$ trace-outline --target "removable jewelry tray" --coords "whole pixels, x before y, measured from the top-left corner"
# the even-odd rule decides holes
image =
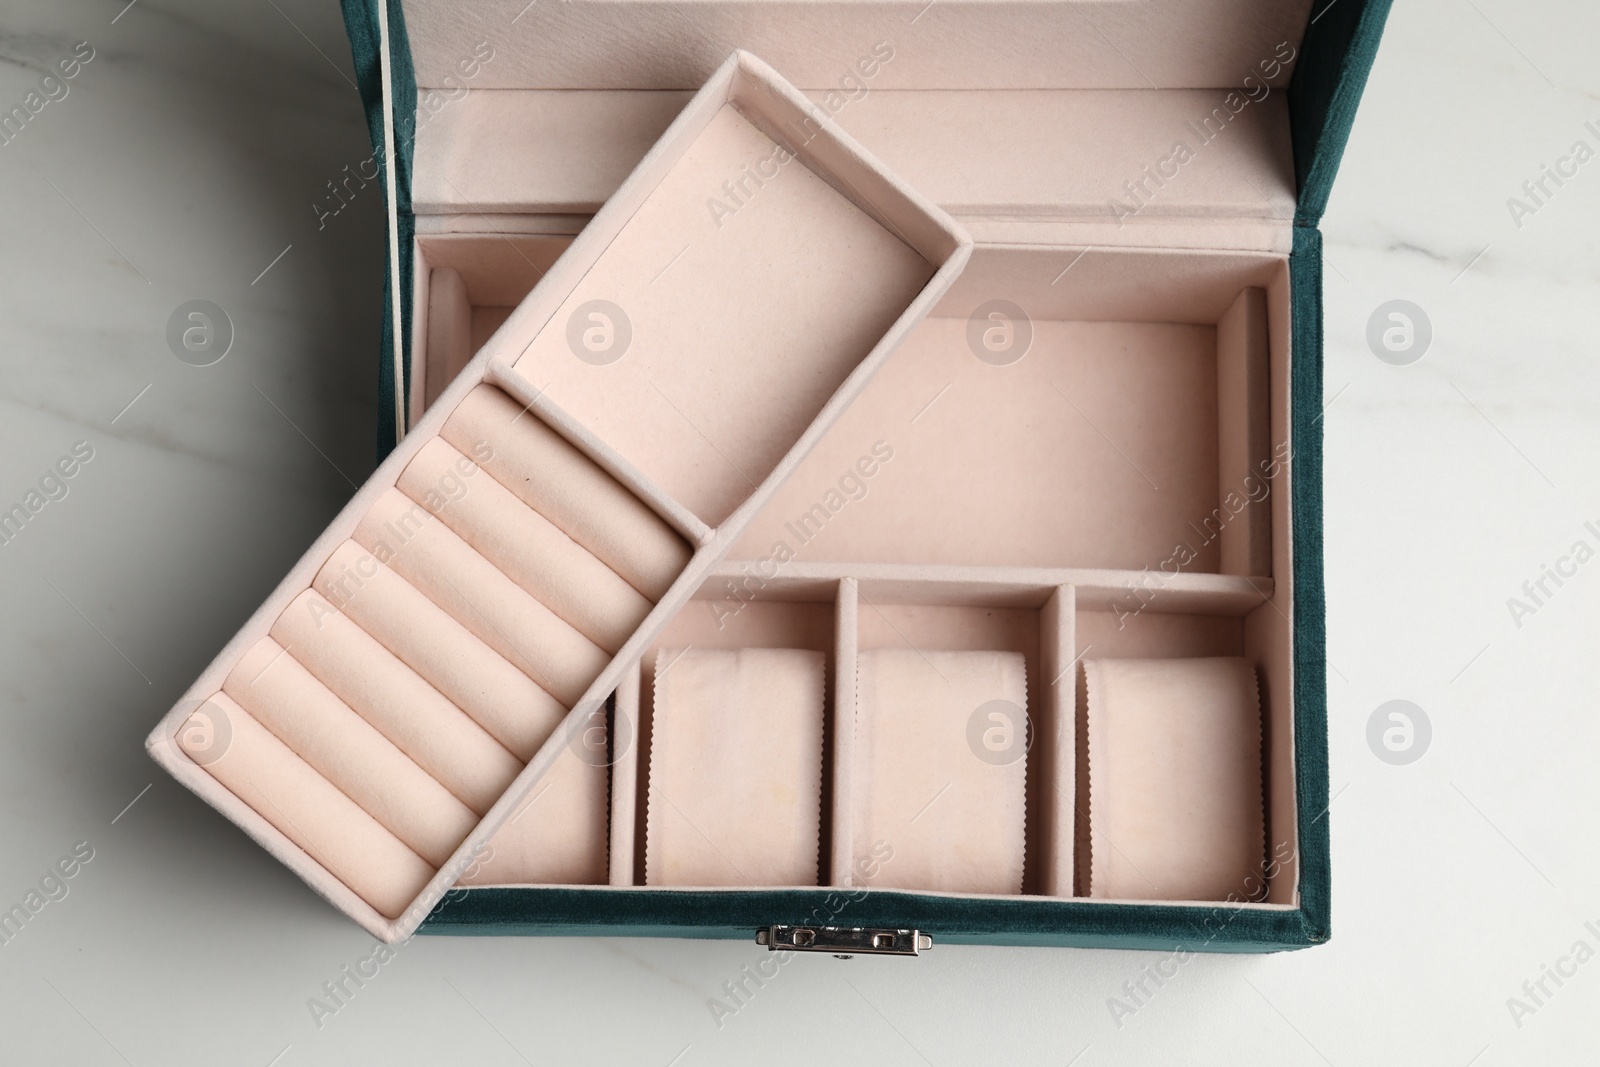
[[[756,58],[736,52],[706,84],[564,255],[494,334],[153,732],[146,744],[155,759],[374,935],[391,943],[410,935],[591,718],[661,629],[684,605],[749,521],[961,271],[971,242],[947,216],[894,179],[820,111]],[[447,422],[485,389],[503,393],[531,424],[514,432],[556,436],[679,537],[691,555],[633,632],[581,690],[565,718],[500,796],[404,908],[375,908],[315,854],[315,831],[278,812],[260,813],[221,781],[187,751],[180,734],[196,712],[217,696],[248,654],[262,660],[261,676],[295,656],[293,642],[268,659],[259,656],[268,634],[350,539],[363,542],[363,523],[397,502],[408,469],[446,434]],[[518,643],[476,614],[490,610],[457,592],[431,598],[485,645],[503,653]],[[469,567],[505,588],[487,550]],[[503,476],[482,456],[475,477]],[[570,657],[526,658],[570,668]]]

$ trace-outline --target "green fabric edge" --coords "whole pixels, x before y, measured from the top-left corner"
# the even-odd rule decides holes
[[[1392,0],[1314,0],[1312,13],[1287,94],[1298,193],[1296,217],[1297,225],[1316,225],[1324,213],[1379,44]]]
[[[1309,944],[1325,942],[1331,934],[1331,874],[1328,824],[1329,770],[1326,669],[1326,602],[1324,580],[1323,443],[1322,434],[1323,357],[1322,238],[1317,227],[1294,226],[1290,262],[1291,366],[1291,522],[1293,550],[1293,681],[1298,848],[1300,863],[1300,905]]]
[[[455,890],[439,903],[420,930],[427,934],[476,935],[639,936],[751,939],[758,928],[774,924],[915,928],[931,933],[937,943],[1126,948],[1153,950],[1260,952],[1302,947],[1312,943],[1302,910],[1241,909],[1225,905],[1115,905],[1033,898],[977,899],[923,895],[891,891],[811,890],[667,890],[497,887]]]
[[[395,104],[394,129],[397,146],[396,193],[399,246],[402,250],[410,248],[416,231],[411,196],[411,175],[414,152],[417,88],[401,0],[388,0],[388,21],[394,57],[391,78]],[[382,94],[377,0],[340,0],[359,90],[387,203]],[[382,342],[379,359],[379,402],[377,416],[377,459],[380,463],[396,445],[395,402],[396,384],[393,366],[393,314],[392,283],[385,225],[383,251],[385,267]],[[411,339],[413,275],[412,257],[400,255],[400,303],[404,374],[399,386],[402,396],[408,396],[411,382]]]

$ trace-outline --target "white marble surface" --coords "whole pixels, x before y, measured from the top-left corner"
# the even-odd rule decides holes
[[[145,759],[141,738],[372,466],[381,227],[378,197],[361,197],[319,232],[313,207],[327,180],[368,155],[337,7],[329,0],[233,5],[143,1],[12,4],[0,17],[0,105],[19,103],[49,65],[87,38],[96,56],[0,158],[0,506],[20,500],[76,441],[88,441],[94,457],[0,555],[0,907],[17,903],[80,841],[94,857],[0,954],[0,1058],[8,1063],[259,1064],[596,1061],[660,1064],[810,1061],[804,1041],[876,1063],[1572,1063],[1597,1043],[1600,959],[1585,962],[1518,1024],[1506,1002],[1583,940],[1600,950],[1599,816],[1600,563],[1584,567],[1518,628],[1505,603],[1600,520],[1600,494],[1588,483],[1600,445],[1599,161],[1591,161],[1518,229],[1505,202],[1600,120],[1600,16],[1590,4],[1520,6],[1504,0],[1423,0],[1397,4],[1327,218],[1327,469],[1334,939],[1322,949],[1271,956],[1200,956],[1119,1029],[1105,1003],[1154,957],[1117,952],[942,948],[917,961],[799,959],[719,1030],[705,1005],[760,952],[753,944],[581,939],[416,939],[319,1028],[306,1003],[374,943]],[[177,304],[202,297],[226,308],[238,337],[215,367],[187,367],[167,351],[164,324]],[[1436,333],[1430,352],[1410,367],[1379,362],[1364,341],[1368,315],[1394,297],[1422,305]],[[1364,739],[1371,711],[1394,697],[1416,701],[1434,724],[1431,750],[1408,767],[1380,763]]]

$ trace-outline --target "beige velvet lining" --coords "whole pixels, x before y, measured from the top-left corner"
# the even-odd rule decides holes
[[[429,387],[425,402],[431,405],[442,391],[445,384],[454,379],[464,368],[479,345],[474,343],[471,310],[466,283],[459,272],[449,267],[439,267],[430,272],[427,304],[424,311],[427,326],[425,358],[422,362]]]
[[[591,762],[571,748],[561,754],[527,800],[490,839],[481,858],[458,883],[465,885],[543,884],[572,885],[605,884],[607,875],[607,820],[609,769],[603,760]]]
[[[737,650],[662,649],[656,656],[646,844],[645,884],[692,886],[816,885],[818,878],[824,718],[824,655],[798,649],[756,648]]]
[[[450,530],[397,490],[382,494],[357,527],[354,538],[498,652],[520,668],[566,706],[575,702],[606,663],[606,654],[551,610],[520,588]]]
[[[1024,859],[1027,689],[1022,655],[999,652],[954,652],[914,649],[875,649],[858,656],[854,741],[853,843],[857,870],[875,858],[883,861],[872,885],[938,891],[1013,894],[1022,891]]]
[[[224,691],[349,797],[435,867],[443,863],[477,821],[472,812],[372,726],[341,701],[271,638],[264,638],[242,656],[224,685]]]
[[[611,800],[612,886],[646,886],[641,797],[650,789],[649,753],[664,727],[653,720],[652,683],[663,649],[809,648],[831,656],[824,798],[825,885],[894,885],[917,890],[1115,899],[1092,887],[1088,699],[1078,662],[1088,656],[1108,665],[1215,657],[1250,664],[1261,674],[1261,694],[1214,700],[1217,726],[1205,740],[1257,765],[1252,779],[1214,783],[1203,770],[1170,772],[1214,803],[1207,838],[1224,844],[1204,857],[1166,847],[1163,829],[1134,839],[1134,848],[1155,848],[1174,869],[1164,899],[1224,899],[1231,890],[1206,874],[1239,839],[1262,839],[1265,798],[1275,857],[1294,855],[1286,589],[1271,578],[1288,570],[1287,470],[1265,473],[1286,425],[1287,296],[1281,259],[1260,256],[984,248],[935,317],[920,327],[747,528],[744,537],[647,653],[642,687],[626,682],[617,708],[640,733],[633,754],[618,761]],[[857,751],[858,659],[889,649],[932,655],[953,649],[1014,655],[1026,664],[1032,745],[1022,766],[1024,802],[1011,826],[1023,843],[1016,883],[957,889],[941,875],[881,861],[855,821],[880,776]],[[1033,344],[1022,360],[1000,367],[978,360],[967,339],[967,316],[986,301],[1009,296],[1021,301],[1033,327]],[[1269,880],[1269,907],[1293,903],[1293,860]],[[1222,728],[1248,704],[1258,708],[1253,740]],[[936,839],[930,850],[947,863],[953,842]],[[1254,795],[1254,814],[1230,802]],[[1173,564],[1175,544],[1195,549]]]
[[[492,475],[530,507],[628,581],[645,597],[658,600],[689,561],[689,547],[633,494],[499,390],[483,388],[470,392],[446,421],[440,436],[462,452],[479,458]]]
[[[402,474],[398,486],[412,499],[423,504],[489,562],[603,650],[614,654],[648,614],[652,603],[597,558],[489,476],[481,474],[476,465],[439,438],[428,442]]]
[[[837,109],[838,121],[937,203],[966,220],[1010,219],[1037,230],[1042,220],[1099,219],[1112,228],[1113,244],[1128,240],[1127,226],[1160,219],[1171,243],[1251,248],[1261,221],[1293,217],[1295,185],[1284,92],[1229,98],[1225,89],[1118,90],[870,91]],[[416,212],[427,217],[486,211],[514,219],[534,213],[590,213],[607,199],[688,98],[676,92],[494,90],[471,92],[430,119],[419,131],[413,194]],[[1192,151],[1180,165],[1173,152],[1179,140]]]
[[[348,540],[337,547],[314,581],[316,589],[443,693],[520,760],[529,760],[567,710],[558,701],[416,589],[355,543]]]
[[[1261,772],[1261,718],[1255,669],[1249,661],[1234,656],[1200,659],[1086,660],[1091,871],[1089,894],[1096,897],[1159,900],[1249,900],[1263,881],[1266,868]]]
[[[481,818],[505,790],[524,765],[488,733],[358,625],[340,613],[316,591],[308,590],[293,602],[272,626],[271,635],[327,688],[357,712]]]
[[[440,87],[440,96],[500,88],[692,89],[700,86],[732,48],[747,48],[763,56],[799,87],[858,96],[860,89],[999,89],[1040,87],[1123,88],[1159,92],[1159,87],[1234,87],[1282,42],[1299,42],[1312,12],[1309,0],[1264,4],[1256,0],[1148,0],[1138,3],[994,3],[987,0],[945,0],[926,12],[922,3],[736,0],[665,6],[640,0],[573,0],[557,5],[526,7],[526,0],[477,0],[467,18],[452,4],[404,0],[405,21],[419,87]],[[868,60],[885,56],[886,43],[893,58],[872,75]],[[1269,80],[1286,85],[1288,70],[1279,70]],[[485,37],[493,46],[484,60]]]

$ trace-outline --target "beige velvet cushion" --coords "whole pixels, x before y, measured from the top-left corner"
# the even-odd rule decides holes
[[[191,716],[177,734],[178,744],[214,777],[386,917],[397,918],[434,874],[429,864],[241,708],[232,698],[219,692]]]
[[[653,604],[606,565],[443,440],[434,439],[426,443],[399,478],[398,487],[412,499],[424,505],[474,549],[555,614],[609,654],[615,654],[648,613]]]
[[[355,539],[494,649],[524,671],[566,707],[575,703],[609,660],[605,652],[503,574],[442,523],[395,489],[380,496],[355,530]]]
[[[243,655],[224,683],[224,691],[314,768],[427,861],[441,866],[478,821],[472,811],[321,683],[271,637],[261,639]]]
[[[316,590],[308,590],[295,600],[272,626],[271,634],[320,681],[480,817],[487,812],[523,767],[523,763],[378,641],[336,610]]]
[[[814,886],[818,881],[825,659],[822,653],[793,649],[662,649],[657,659],[651,741],[647,816],[646,883],[650,885],[738,886]]]
[[[1186,659],[1086,659],[1090,800],[1091,896],[1130,899],[1181,900],[1244,900],[1250,879],[1261,880],[1265,854],[1262,777],[1261,714],[1255,668],[1250,661],[1236,656]]]
[[[458,883],[464,885],[545,884],[554,885],[596,885],[607,883],[607,831],[609,766],[582,758],[575,746],[563,751],[529,798],[489,840],[487,853]]]
[[[337,547],[314,581],[314,588],[438,689],[520,760],[530,760],[567,711],[557,700],[423,594],[351,540]]]
[[[1021,892],[1024,856],[1026,762],[1025,745],[1012,743],[1013,758],[995,760],[982,743],[983,730],[995,728],[988,706],[999,700],[1025,712],[1027,705],[1024,657],[1011,652],[967,652],[882,649],[862,651],[858,656],[853,795],[853,848],[858,868],[871,866],[883,843],[893,852],[872,881],[873,886],[956,892],[1015,894]]]
[[[592,461],[500,390],[485,386],[468,393],[444,425],[440,435],[462,453],[476,457],[491,474],[529,506],[612,568],[652,602],[659,599],[690,560],[690,547],[646,505]]]

